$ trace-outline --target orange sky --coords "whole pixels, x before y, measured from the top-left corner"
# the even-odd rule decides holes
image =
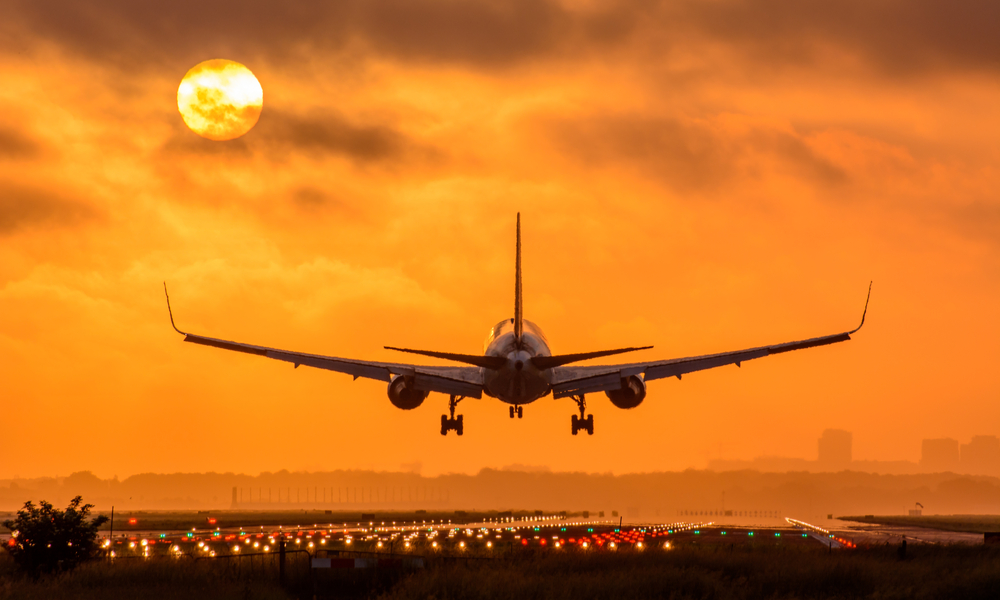
[[[683,2],[364,0],[341,2],[175,2],[152,10],[144,3],[7,0],[0,35],[0,383],[4,422],[0,477],[58,475],[88,469],[103,477],[145,472],[421,467],[425,475],[518,464],[612,473],[703,467],[709,458],[749,458],[764,454],[814,458],[819,434],[828,426],[854,431],[854,458],[917,460],[922,438],[1000,434],[1000,198],[1000,43],[996,2]],[[405,360],[382,345],[474,353],[494,322],[512,315],[514,212],[523,218],[526,317],[542,325],[558,354],[652,343],[638,358],[669,358],[736,349],[843,331],[858,324],[868,280],[875,280],[867,325],[851,342],[652,383],[642,407],[617,411],[603,395],[588,399],[597,424],[594,437],[569,435],[572,401],[548,398],[526,407],[524,420],[508,420],[506,406],[488,399],[463,402],[465,437],[439,436],[446,398],[436,394],[411,413],[392,408],[380,383],[182,343],[168,323],[160,282],[168,281],[179,327],[198,333],[288,349],[376,360]],[[213,57],[240,61],[258,75],[265,105],[257,128],[234,142],[208,142],[186,129],[176,109],[176,86],[189,67]]]

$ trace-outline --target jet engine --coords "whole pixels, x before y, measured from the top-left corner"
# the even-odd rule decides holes
[[[405,410],[411,410],[419,407],[430,392],[414,390],[412,377],[407,377],[399,375],[393,377],[388,387],[388,396],[392,404],[396,407]]]
[[[622,389],[614,390],[609,390],[605,392],[608,397],[615,406],[622,409],[631,409],[639,406],[646,396],[646,386],[644,380],[635,374],[626,378],[621,379]]]

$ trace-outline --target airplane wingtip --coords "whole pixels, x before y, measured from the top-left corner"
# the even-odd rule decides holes
[[[852,334],[860,330],[864,326],[868,306],[869,304],[871,292],[873,281],[870,281],[869,287],[866,298],[866,301],[861,321],[858,327],[850,332]]]
[[[187,335],[186,333],[178,329],[175,324],[172,314],[166,282],[164,281],[163,283],[166,300],[168,311],[169,316],[171,324],[175,331],[183,335]]]

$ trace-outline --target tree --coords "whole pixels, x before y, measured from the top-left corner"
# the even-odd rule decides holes
[[[65,511],[53,508],[51,503],[41,500],[37,507],[30,501],[24,503],[24,507],[18,511],[16,519],[4,521],[3,526],[11,531],[13,544],[7,547],[19,568],[34,575],[59,569],[71,569],[80,562],[95,556],[99,550],[98,528],[109,519],[105,515],[88,520],[93,504],[82,504],[82,496],[75,496]]]

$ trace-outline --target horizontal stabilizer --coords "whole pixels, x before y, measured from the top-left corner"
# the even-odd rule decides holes
[[[507,359],[503,357],[491,356],[461,354],[400,348],[385,346],[385,349],[439,358],[486,368],[498,369],[507,363]]]
[[[585,360],[653,348],[650,346],[646,347],[634,347],[601,351],[553,356],[537,356],[530,359],[532,363],[538,370],[543,370]]]

